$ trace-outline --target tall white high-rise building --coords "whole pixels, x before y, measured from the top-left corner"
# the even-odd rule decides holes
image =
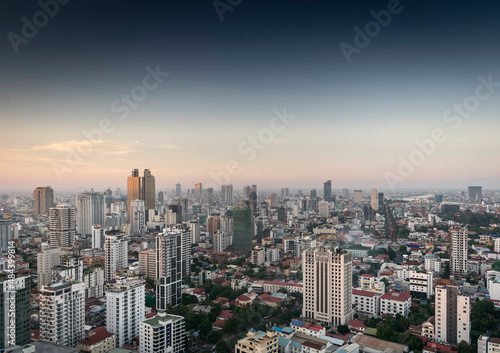
[[[468,233],[467,229],[452,229],[451,233],[451,257],[450,266],[451,274],[455,276],[466,276],[467,274],[468,243],[467,239],[468,237]]]
[[[339,247],[331,248],[320,246],[303,251],[302,262],[304,283],[303,288],[303,317],[317,320],[329,326],[334,327],[347,324],[353,318],[352,301],[352,254],[341,249]]]
[[[229,185],[222,185],[221,188],[221,201],[226,204],[228,203],[232,203],[233,201],[233,185],[231,184],[227,184]]]
[[[64,252],[59,248],[53,248],[44,250],[37,254],[37,264],[38,286],[40,287],[46,285],[50,283],[52,279],[52,268],[60,263],[60,257]]]
[[[156,237],[156,270],[157,282],[156,301],[158,310],[166,310],[168,305],[175,306],[180,305],[182,301],[181,285],[182,283],[182,232],[165,232]]]
[[[146,216],[145,211],[146,213],[145,205],[143,200],[136,199],[136,200],[131,201],[130,206],[130,227],[131,233],[144,235],[146,230]]]
[[[197,221],[190,221],[189,224],[191,231],[191,241],[194,245],[194,243],[198,243],[200,240],[201,231],[200,230],[200,223]]]
[[[61,247],[72,247],[75,237],[76,230],[75,207],[68,205],[59,205],[56,207],[50,208],[49,213],[49,243],[52,248]]]
[[[125,344],[131,343],[133,339],[139,335],[139,325],[141,321],[145,319],[145,282],[141,279],[134,279],[123,277],[118,277],[116,283],[110,289],[106,291],[106,331],[116,334],[117,347],[121,347]]]
[[[326,218],[328,217],[329,213],[329,202],[327,201],[320,201],[318,205],[319,205],[319,217]]]
[[[229,236],[226,232],[222,230],[218,230],[214,235],[213,240],[213,250],[215,251],[222,252],[226,250],[231,244],[231,236]]]
[[[11,226],[12,224],[10,220],[7,220],[3,219],[2,215],[0,215],[0,254],[7,253],[9,246],[9,241],[10,241],[12,237]]]
[[[115,274],[118,270],[128,266],[128,243],[125,235],[105,235],[105,280],[109,281],[113,279]]]
[[[86,192],[77,196],[76,203],[77,232],[80,234],[92,235],[92,228],[94,225],[105,226],[105,197],[103,193],[90,192]]]
[[[435,287],[435,310],[436,314],[435,323],[435,338],[436,342],[444,342],[452,344],[459,344],[462,340],[470,344],[470,313],[471,309],[470,302],[470,297],[460,293],[458,287],[449,285],[445,286],[440,285]]]
[[[104,249],[105,237],[105,232],[103,226],[93,225],[92,228],[92,248],[95,249]]]
[[[371,206],[372,210],[377,211],[378,211],[379,207],[378,197],[378,193],[376,189],[372,189],[371,192]]]
[[[85,292],[83,283],[70,283],[62,282],[47,286],[43,286],[40,291],[40,338],[61,345],[75,348],[80,340],[84,339],[85,313]]]
[[[79,257],[63,255],[60,258],[59,264],[53,267],[51,271],[51,283],[70,282],[83,282],[83,261]]]
[[[185,317],[168,314],[161,310],[156,316],[145,320],[140,323],[139,348],[139,353],[178,353],[185,352]]]

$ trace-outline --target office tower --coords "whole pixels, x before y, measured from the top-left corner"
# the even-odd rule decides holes
[[[383,211],[384,209],[384,193],[380,192],[378,194],[378,209],[379,211]]]
[[[116,335],[117,347],[121,347],[125,344],[130,344],[134,338],[139,335],[139,325],[141,321],[145,319],[145,282],[141,279],[135,279],[124,277],[118,277],[117,282],[106,291],[106,330]]]
[[[316,198],[317,197],[317,193],[316,189],[312,189],[310,193],[310,197],[312,198]]]
[[[205,202],[209,203],[209,204],[213,202],[214,190],[213,188],[208,188],[203,191],[203,198]]]
[[[213,236],[220,228],[220,218],[217,216],[210,216],[207,220],[207,226],[209,234],[209,236]]]
[[[131,216],[130,209],[132,200],[142,199],[143,195],[142,194],[142,182],[140,176],[139,178],[139,173],[138,169],[133,169],[131,175],[127,180],[127,215],[130,220]]]
[[[92,226],[95,225],[103,226],[105,222],[105,202],[103,193],[88,192],[78,195],[76,200],[77,230],[78,234],[84,234],[88,235],[92,234]]]
[[[346,325],[353,317],[351,293],[352,285],[352,253],[347,252],[337,247],[333,249],[321,246],[305,250],[302,257],[302,266],[304,273],[303,302],[303,317],[310,319],[315,319],[328,326],[337,327],[340,325]]]
[[[277,207],[277,195],[276,193],[272,193],[270,196],[270,203],[271,207]]]
[[[183,215],[182,205],[180,204],[172,204],[168,206],[168,209],[175,213],[175,220],[174,224],[178,224],[182,223],[182,213]]]
[[[233,211],[233,250],[238,252],[245,253],[249,254],[252,247],[252,228],[251,209],[245,205],[241,205],[234,208]]]
[[[59,248],[53,248],[44,250],[37,254],[37,267],[38,287],[49,284],[51,282],[52,274],[52,268],[60,263],[60,256],[63,255],[63,251]]]
[[[139,274],[142,275],[146,278],[156,279],[156,249],[149,249],[145,250],[139,252]]]
[[[40,339],[50,341],[63,346],[72,347],[76,347],[79,341],[84,340],[85,310],[85,292],[83,283],[68,283],[62,282],[42,287],[40,291],[40,312],[39,316],[40,324]]]
[[[342,196],[344,199],[348,199],[349,197],[349,189],[345,188],[343,188],[342,191]]]
[[[44,187],[37,187],[34,191],[34,214],[38,215],[42,214],[48,216],[50,208],[55,207],[54,200],[54,196],[53,189],[49,186]]]
[[[286,209],[284,206],[281,206],[277,208],[278,221],[283,222],[285,222],[287,214]]]
[[[319,204],[319,217],[326,218],[328,217],[329,213],[329,202],[327,201],[320,201]]]
[[[455,276],[466,276],[467,274],[468,243],[467,239],[468,235],[467,229],[460,229],[456,228],[451,230],[451,255],[450,266],[451,274]]]
[[[0,347],[6,348],[13,345],[22,346],[31,342],[30,313],[31,306],[30,297],[30,276],[20,276],[18,272],[13,272],[14,278],[9,279],[10,271],[9,273],[2,271],[0,274]],[[15,297],[15,311],[10,311],[9,309]]]
[[[378,202],[378,194],[376,189],[372,189],[371,192],[371,207],[373,211],[378,211],[379,207]]]
[[[166,310],[168,305],[175,306],[180,305],[182,301],[181,284],[182,286],[182,233],[178,232],[166,232],[156,237],[156,271],[157,281],[156,285],[157,305],[157,310]]]
[[[149,209],[155,209],[155,177],[151,173],[150,169],[144,169],[143,186],[143,196],[146,218]]]
[[[222,185],[221,188],[221,202],[226,204],[230,203],[229,204],[233,202],[233,185],[231,184],[227,184],[229,185]]]
[[[332,194],[332,184],[331,180],[329,180],[324,183],[324,200],[329,201],[331,200]]]
[[[104,295],[104,269],[101,267],[92,267],[84,270],[83,277],[83,281],[85,285],[85,299],[92,297],[99,298]]]
[[[146,209],[143,200],[132,200],[130,206],[130,230],[132,234],[139,234],[144,236],[146,229]]]
[[[470,313],[471,309],[469,296],[463,295],[459,292],[458,286],[449,286],[438,285],[435,289],[436,296],[435,299],[436,314],[435,323],[435,338],[436,342],[446,342],[452,344],[459,344],[462,340],[470,344]]]
[[[288,197],[289,195],[289,188],[281,188],[281,197]]]
[[[496,200],[496,191],[494,190],[490,190],[490,198],[494,203]]]
[[[436,194],[435,197],[435,202],[438,203],[442,203],[443,201],[443,195],[441,194]]]
[[[201,201],[203,195],[202,191],[203,191],[202,183],[196,183],[195,186],[195,198],[197,201]]]
[[[76,228],[75,207],[68,205],[59,205],[56,207],[50,208],[49,215],[49,240],[50,246],[54,248],[59,247],[72,247],[75,238]]]
[[[363,195],[362,190],[354,190],[354,198],[353,200],[356,205],[356,203],[358,204],[362,203],[363,199]]]
[[[194,245],[194,243],[198,243],[200,240],[200,233],[201,235],[200,228],[200,223],[197,221],[190,221],[189,224],[191,231],[191,241]]]
[[[244,185],[242,193],[244,198],[248,198],[251,192],[251,186],[247,186],[249,185],[245,186]]]
[[[263,217],[268,217],[269,215],[269,204],[267,202],[263,201],[260,205],[259,211],[259,215]]]
[[[159,203],[162,204],[163,204],[164,200],[164,194],[161,190],[159,193],[158,191],[157,198]]]
[[[114,274],[119,270],[128,266],[128,243],[126,237],[123,235],[105,235],[105,280],[110,281],[114,279]]]
[[[185,352],[185,321],[184,317],[165,313],[164,311],[159,311],[156,316],[146,319],[140,323],[139,344],[139,353],[178,353]]]
[[[175,187],[175,196],[177,197],[181,197],[182,193],[181,184],[179,183],[177,183]]]
[[[144,177],[139,177],[139,173],[138,169],[133,169],[131,176],[128,177],[127,182],[127,214],[130,220],[131,216],[131,205],[132,201],[140,199],[144,201],[145,215],[147,217],[149,209],[155,209],[155,177],[151,173],[150,169],[144,169]]]
[[[104,191],[103,196],[104,194],[105,206],[108,210],[110,208],[112,203],[113,203],[113,193],[111,189],[109,187],[108,189]]]
[[[3,215],[0,215],[0,255],[4,253],[7,253],[9,246],[9,242],[12,238],[11,229],[12,224],[10,220],[3,219]]]
[[[482,201],[482,186],[469,186],[468,189],[468,201],[473,202],[478,202]]]
[[[105,237],[105,232],[103,227],[94,225],[96,226],[92,226],[92,248],[95,249],[104,249]]]

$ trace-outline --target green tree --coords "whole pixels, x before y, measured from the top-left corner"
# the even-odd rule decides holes
[[[380,323],[377,327],[377,332],[376,337],[380,339],[392,342],[398,342],[398,335],[396,331],[388,324],[384,323]]]
[[[338,329],[338,333],[341,334],[345,334],[349,333],[349,327],[346,325],[339,325],[337,329]]]
[[[415,350],[421,351],[423,348],[423,343],[422,339],[417,336],[410,333],[402,333],[399,337],[399,344],[403,344],[408,346],[410,351],[417,351]]]
[[[219,353],[230,353],[231,351],[225,341],[221,340],[217,342],[216,347],[216,352]]]
[[[461,341],[458,347],[458,353],[473,353],[472,347],[467,343],[465,341]]]
[[[192,304],[196,304],[199,302],[197,297],[194,295],[189,294],[185,293],[183,293],[182,296],[182,304],[187,305]]]

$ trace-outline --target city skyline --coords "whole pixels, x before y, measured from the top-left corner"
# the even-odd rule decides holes
[[[500,74],[497,61],[500,25],[495,18],[499,4],[488,0],[479,7],[465,0],[452,7],[445,3],[399,2],[389,19],[379,17],[387,13],[391,1],[316,3],[279,1],[243,3],[220,15],[211,2],[148,4],[121,3],[118,9],[114,4],[90,1],[83,4],[73,2],[59,6],[58,12],[27,41],[16,44],[7,35],[0,45],[2,60],[0,91],[0,116],[5,133],[0,144],[0,166],[3,172],[2,189],[30,189],[36,185],[50,185],[55,189],[124,186],[123,177],[133,168],[152,169],[160,186],[214,182],[213,174],[225,170],[228,163],[236,162],[239,170],[225,183],[298,188],[310,185],[319,189],[320,181],[332,179],[334,187],[391,189],[387,172],[400,177],[394,189],[427,188],[460,188],[475,184],[491,189],[500,183],[500,167],[494,161],[500,145],[495,133],[500,127],[498,118]],[[5,34],[23,34],[23,16],[30,21],[40,8],[37,3],[28,4],[6,1],[0,7],[10,14],[0,26]],[[409,160],[412,152],[424,150],[424,161],[402,177],[399,171],[400,157]],[[378,32],[362,41],[355,28],[363,31],[378,20]],[[267,134],[274,118],[289,115],[289,121]],[[432,147],[424,145],[439,128],[445,136]],[[139,97],[136,101],[124,104],[123,95]],[[251,137],[258,137],[259,144],[252,148]]]

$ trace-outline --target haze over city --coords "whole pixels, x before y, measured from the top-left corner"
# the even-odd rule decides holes
[[[407,160],[419,142],[431,138],[434,129],[442,129],[446,136],[416,169],[393,185],[395,189],[426,188],[461,188],[475,184],[494,189],[500,180],[500,165],[495,162],[500,149],[498,112],[500,71],[498,66],[500,31],[497,2],[487,1],[478,6],[470,1],[444,2],[402,1],[384,26],[361,47],[355,47],[356,26],[363,31],[374,15],[388,8],[388,2],[320,1],[260,1],[244,2],[227,11],[217,10],[211,1],[171,2],[126,2],[73,1],[60,6],[56,14],[30,38],[23,36],[23,16],[32,21],[40,6],[33,2],[4,1],[0,6],[4,17],[0,27],[6,35],[1,43],[0,117],[4,133],[0,142],[1,189],[31,190],[34,185],[51,185],[62,190],[122,186],[131,168],[153,168],[159,188],[170,189],[179,181],[185,185],[214,182],[210,173],[223,170],[228,162],[236,161],[242,169],[229,181],[238,186],[255,183],[265,188],[293,187],[298,188],[320,187],[320,180],[332,179],[334,187],[391,189],[386,173],[399,175],[400,157]],[[294,118],[283,128],[251,152],[241,153],[250,146],[247,138],[257,136],[284,107]],[[93,150],[68,168],[68,156],[83,141],[98,141]],[[162,72],[158,80],[147,81],[153,89],[132,92],[152,70]],[[465,101],[476,94],[476,87],[488,79],[492,84],[479,92],[489,98]],[[100,136],[91,134],[107,118],[114,127]],[[123,95],[145,93],[139,101],[123,102]],[[460,114],[455,108],[459,105],[472,108]]]

